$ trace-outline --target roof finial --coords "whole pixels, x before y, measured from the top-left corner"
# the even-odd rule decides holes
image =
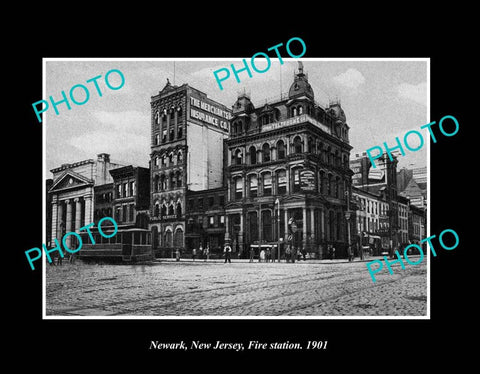
[[[298,61],[298,65],[299,75],[302,74],[303,74],[303,63],[300,61]]]

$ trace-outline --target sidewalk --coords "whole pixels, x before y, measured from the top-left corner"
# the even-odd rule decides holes
[[[295,263],[301,263],[324,264],[332,264],[349,263],[368,262],[376,260],[384,260],[382,256],[369,256],[361,260],[357,256],[353,261],[349,262],[348,259],[318,259],[296,260]],[[224,263],[224,258],[214,259],[209,259],[208,261],[204,261],[204,259],[196,259],[193,262],[192,258],[181,258],[179,262],[182,263],[197,263],[201,264],[212,263]],[[153,262],[176,262],[176,258],[156,258]],[[232,258],[232,263],[250,263],[250,259],[236,259]],[[259,263],[258,259],[254,259],[253,263]],[[413,255],[408,258],[413,258],[420,257]],[[287,263],[283,258],[280,263]],[[278,264],[278,259],[274,262]],[[390,260],[393,261],[397,258]]]

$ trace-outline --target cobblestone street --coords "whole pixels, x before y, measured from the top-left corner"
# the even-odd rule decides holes
[[[407,265],[404,271],[399,264],[393,264],[394,274],[390,275],[386,267],[376,275],[377,282],[373,283],[366,266],[366,262],[316,261],[289,263],[250,263],[244,260],[233,260],[231,264],[224,264],[221,260],[207,262],[186,260],[179,262],[165,260],[146,265],[102,265],[64,262],[62,266],[46,266],[46,316],[269,316],[425,316],[427,312],[427,260],[416,266]]]

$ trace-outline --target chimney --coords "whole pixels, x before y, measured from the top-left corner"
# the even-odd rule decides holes
[[[101,153],[97,155],[97,172],[95,184],[99,185],[108,183],[108,179],[109,177],[107,164],[111,163],[110,162],[110,155],[106,153]]]

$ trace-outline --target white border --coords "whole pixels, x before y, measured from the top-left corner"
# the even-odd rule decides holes
[[[46,316],[46,256],[42,256],[42,319],[47,320],[425,320],[429,320],[431,311],[430,272],[430,251],[427,250],[427,314],[423,316],[130,316],[126,315],[118,316]],[[159,61],[241,61],[242,58],[128,58],[121,57],[117,58],[55,58],[43,57],[42,62],[42,98],[46,100],[46,62],[53,61],[97,61],[101,62],[106,61],[142,62]],[[427,74],[427,123],[431,123],[430,114],[430,58],[312,58],[302,58],[298,59],[281,57],[285,61],[293,61],[297,60],[326,62],[333,61],[343,62],[348,61],[365,62],[372,61],[384,61],[388,62],[401,61],[412,61],[426,62]],[[44,115],[42,123],[42,168],[42,208],[43,212],[42,237],[43,243],[46,243],[46,135],[47,120]],[[427,138],[427,237],[430,237],[430,203],[431,199],[430,190],[430,137]]]

